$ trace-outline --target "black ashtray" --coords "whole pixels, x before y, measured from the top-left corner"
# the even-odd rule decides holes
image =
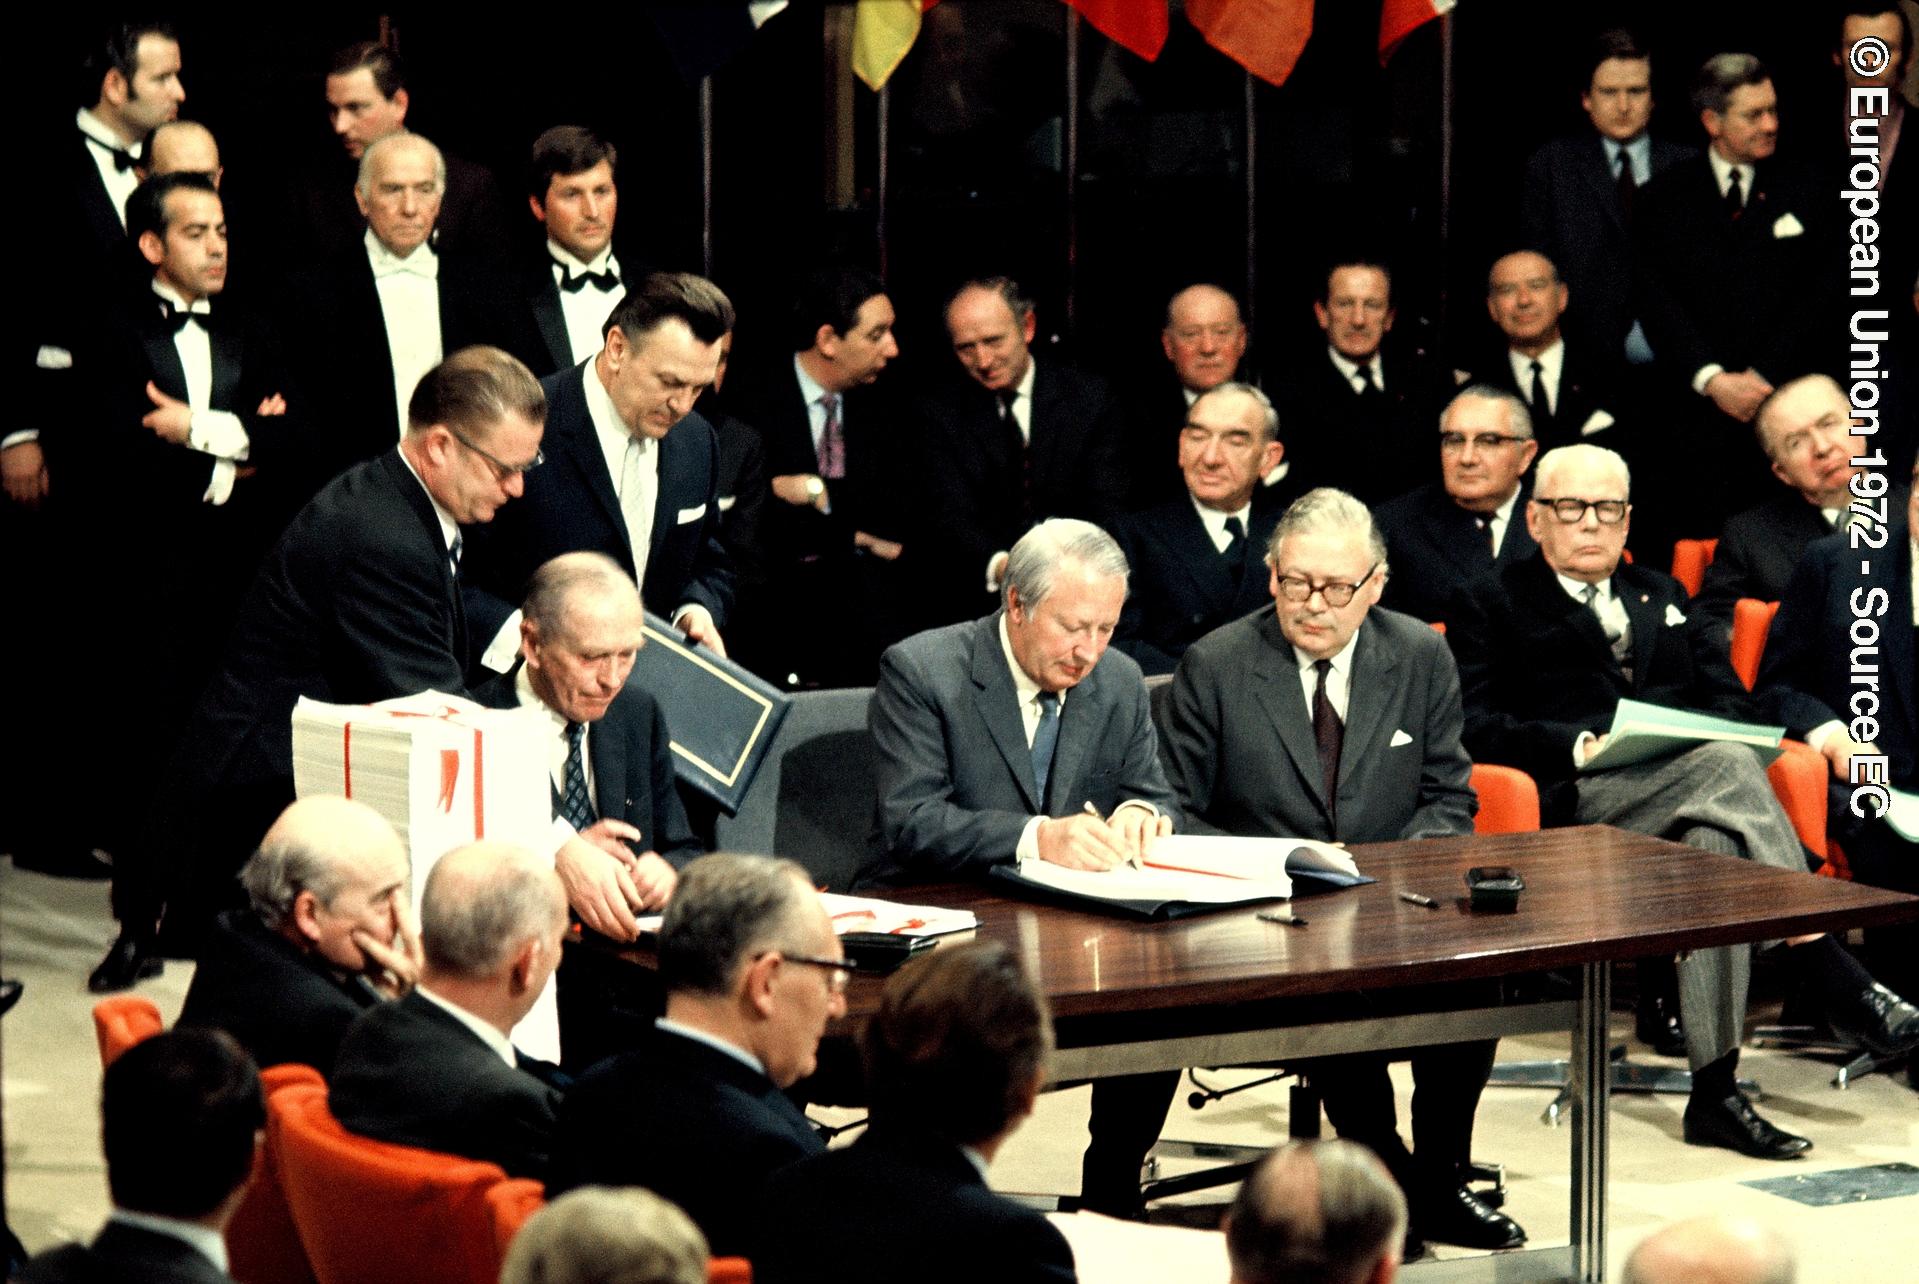
[[[883,975],[894,970],[911,957],[933,947],[936,937],[869,932],[841,933],[839,940],[849,961],[854,962],[860,975]]]
[[[1511,913],[1517,912],[1519,896],[1525,885],[1519,873],[1513,867],[1475,867],[1466,872],[1465,879],[1469,894],[1469,906],[1473,911]]]

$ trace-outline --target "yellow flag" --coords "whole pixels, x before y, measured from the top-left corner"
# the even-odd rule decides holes
[[[868,87],[877,92],[897,68],[915,41],[920,30],[922,6],[920,0],[859,0],[856,11],[852,59],[853,71]]]

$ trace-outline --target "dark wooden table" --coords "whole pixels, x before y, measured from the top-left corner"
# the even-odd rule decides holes
[[[1603,1278],[1605,1263],[1610,967],[1615,960],[1919,919],[1919,897],[1756,865],[1601,826],[1357,847],[1352,854],[1376,883],[1294,901],[1306,928],[1260,922],[1252,909],[1233,909],[1168,923],[1146,923],[1008,898],[970,883],[902,889],[897,900],[973,908],[980,920],[979,934],[1015,947],[1051,1001],[1062,1046],[1052,1071],[1061,1080],[1202,1065],[1230,1065],[1571,1028],[1573,1088],[1571,1244],[1531,1254],[1532,1269],[1502,1254],[1499,1278]],[[1286,1000],[1532,973],[1571,968],[1581,976],[1578,999],[1273,1025]],[[1471,913],[1465,906],[1464,872],[1479,865],[1511,865],[1527,883],[1516,914]],[[858,977],[848,990],[849,1021],[873,1010],[881,981]],[[1400,890],[1423,893],[1441,902],[1437,911],[1401,901]],[[651,949],[635,948],[626,957],[650,966]]]

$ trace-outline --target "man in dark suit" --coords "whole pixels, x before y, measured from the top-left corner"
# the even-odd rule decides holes
[[[1762,403],[1753,424],[1774,476],[1785,486],[1764,503],[1728,518],[1693,606],[1729,642],[1735,604],[1741,597],[1778,602],[1808,546],[1839,528],[1853,499],[1849,485],[1860,470],[1851,460],[1868,457],[1872,443],[1853,432],[1850,406],[1844,391],[1830,377],[1819,373],[1785,383]],[[1902,498],[1895,495],[1890,503],[1896,508]]]
[[[67,479],[78,522],[73,547],[116,563],[125,574],[124,606],[153,629],[145,712],[123,746],[136,761],[161,761],[179,737],[265,544],[284,517],[283,499],[269,487],[284,483],[294,446],[278,349],[271,331],[223,297],[227,276],[226,222],[221,200],[208,177],[182,173],[147,180],[128,199],[129,231],[148,270],[146,284],[93,324],[75,351],[86,380],[77,415],[92,431],[58,434],[50,446]],[[142,776],[108,802],[115,865],[113,907],[131,938],[149,938],[162,912],[152,859],[139,846],[138,825],[152,803],[153,777]],[[95,993],[127,988],[142,974],[122,946],[111,952],[88,981]],[[164,532],[164,538],[128,541],[115,532]]]
[[[385,452],[405,431],[407,401],[419,378],[446,354],[477,343],[500,347],[532,366],[538,359],[530,321],[500,268],[435,236],[443,210],[447,170],[440,149],[420,135],[395,132],[368,147],[352,192],[364,217],[358,237],[290,276],[284,322],[292,350],[305,357],[300,382],[313,392],[315,421],[326,435],[315,442],[315,488],[342,469]]]
[[[1366,1284],[1389,1284],[1397,1275],[1408,1216],[1405,1200],[1388,1172],[1369,1149],[1344,1140],[1291,1142],[1270,1152],[1248,1175],[1222,1225],[1234,1284],[1297,1284],[1302,1281],[1362,1281]]]
[[[1546,823],[1603,823],[1802,873],[1806,855],[1753,754],[1738,744],[1708,741],[1673,757],[1596,769],[1586,766],[1605,746],[1621,698],[1751,721],[1756,713],[1713,632],[1686,619],[1683,589],[1666,574],[1620,561],[1630,516],[1629,477],[1622,459],[1602,448],[1577,444],[1550,452],[1540,460],[1526,516],[1540,554],[1466,588],[1449,614],[1447,639],[1458,658],[1466,708],[1465,744],[1474,759],[1523,769],[1538,782]],[[1729,1147],[1757,1158],[1792,1159],[1812,1145],[1762,1119],[1735,1084],[1750,965],[1748,946],[1694,950],[1677,963],[1680,1005],[1693,1079],[1683,1127],[1687,1142]],[[1873,982],[1844,950],[1824,935],[1794,938],[1781,953],[1789,967],[1816,987],[1832,1024],[1869,1048],[1892,1051],[1919,1044],[1919,1012]]]
[[[343,1038],[329,1083],[329,1107],[344,1128],[367,1137],[497,1163],[511,1176],[545,1179],[561,1095],[553,1068],[516,1052],[510,1033],[532,1008],[558,963],[568,921],[565,894],[549,860],[508,844],[479,842],[449,852],[429,872],[421,901],[421,937],[425,960],[417,986],[403,999],[367,1010]]]
[[[232,1035],[260,1066],[299,1062],[329,1074],[345,1031],[367,1007],[408,993],[418,978],[422,959],[412,913],[408,854],[390,825],[367,805],[342,798],[316,796],[294,801],[274,824],[240,874],[251,908],[224,912],[216,922],[188,989],[178,1025],[215,1027]]]
[[[748,1251],[757,1278],[772,1284],[822,1284],[844,1278],[848,1260],[928,1262],[927,1275],[943,1279],[1043,1281],[1068,1284],[1075,1278],[1071,1251],[1060,1232],[1041,1215],[989,1190],[985,1171],[1003,1144],[1033,1110],[1053,1038],[1046,1003],[1010,948],[1001,942],[978,941],[936,951],[927,960],[891,975],[860,1037],[871,1099],[869,1127],[853,1146],[813,1157],[774,1175],[766,1187]]]
[[[1913,597],[1914,531],[1919,530],[1919,484],[1906,497],[1903,521],[1892,517],[1883,546],[1849,533],[1824,537],[1808,547],[1788,585],[1773,622],[1756,693],[1767,714],[1825,755],[1833,770],[1828,809],[1828,828],[1841,844],[1855,880],[1919,893],[1919,846],[1893,829],[1884,818],[1884,787],[1919,794],[1919,614]],[[1909,925],[1867,930],[1866,941],[1873,972],[1890,988],[1905,995],[1919,992],[1919,930]],[[1875,621],[1878,647],[1876,700],[1870,699],[1855,666],[1866,618]],[[1858,606],[1885,608],[1879,614],[1860,617]],[[1854,571],[1862,559],[1871,564],[1868,571]]]
[[[1560,327],[1571,297],[1550,258],[1533,251],[1518,251],[1496,259],[1488,275],[1488,310],[1504,342],[1481,367],[1479,381],[1512,391],[1525,401],[1536,439],[1543,449],[1581,441],[1617,449],[1625,434],[1619,423],[1626,416],[1622,363],[1588,341],[1568,340]]]
[[[1164,758],[1182,809],[1195,826],[1238,835],[1289,836],[1344,843],[1388,842],[1471,833],[1478,802],[1469,783],[1471,765],[1459,741],[1462,718],[1457,673],[1437,632],[1410,617],[1376,608],[1388,572],[1386,544],[1363,505],[1341,491],[1321,488],[1296,501],[1274,531],[1267,555],[1269,593],[1276,609],[1234,621],[1190,647],[1176,674],[1165,719]],[[1473,1117],[1494,1059],[1494,1040],[1423,1047],[1410,1053],[1417,1087],[1412,1152],[1398,1136],[1387,1052],[1356,1054],[1311,1062],[1308,1069],[1338,1132],[1373,1149],[1401,1183],[1412,1210],[1411,1241],[1429,1238],[1484,1248],[1513,1247],[1526,1239],[1522,1228],[1465,1190]]]
[[[1229,381],[1251,384],[1258,382],[1241,370],[1250,338],[1236,296],[1219,286],[1201,282],[1183,288],[1170,298],[1159,340],[1168,365],[1153,369],[1147,376],[1130,419],[1131,434],[1125,457],[1135,476],[1131,499],[1137,504],[1176,499],[1182,491],[1181,477],[1169,464],[1187,412],[1199,396]]]
[[[1671,468],[1680,476],[1711,470],[1721,483],[1682,491],[1688,502],[1669,514],[1679,537],[1711,535],[1726,515],[1765,497],[1760,457],[1736,425],[1747,423],[1776,384],[1830,363],[1818,347],[1826,325],[1843,334],[1844,320],[1833,304],[1839,275],[1825,267],[1821,241],[1823,204],[1775,159],[1779,120],[1774,87],[1765,66],[1749,54],[1720,54],[1705,62],[1695,82],[1693,101],[1711,144],[1705,157],[1674,166],[1645,189],[1634,218],[1636,299],[1669,396],[1693,392]]]
[[[240,608],[220,664],[187,727],[152,822],[165,876],[173,886],[165,929],[184,945],[233,897],[232,875],[293,795],[291,712],[300,695],[336,702],[367,702],[428,690],[465,692],[466,628],[459,590],[460,522],[482,523],[523,490],[523,473],[537,464],[546,397],[522,364],[495,348],[458,351],[428,373],[412,396],[409,433],[397,448],[336,478],[297,515],[267,558]]]
[[[33,1259],[14,1278],[22,1284],[231,1284],[223,1233],[248,1188],[265,1115],[259,1076],[254,1064],[230,1037],[217,1031],[186,1029],[161,1033],[124,1052],[105,1072],[101,1094],[102,1144],[114,1208],[103,1230],[90,1244],[60,1247]]]
[[[720,515],[720,537],[735,573],[737,602],[746,602],[764,595],[766,582],[760,533],[763,514],[769,494],[764,445],[759,429],[730,413],[721,398],[734,340],[730,331],[722,339],[712,387],[695,403],[695,410],[713,425],[719,444],[719,469],[716,504]]]
[[[758,430],[764,445],[768,492],[760,535],[769,594],[745,625],[743,661],[771,679],[797,688],[870,684],[879,652],[909,629],[911,587],[900,559],[907,554],[908,456],[896,410],[878,379],[899,350],[893,335],[894,309],[878,277],[860,269],[830,265],[806,276],[793,306],[789,344],[770,365],[734,369],[724,405]],[[823,603],[835,605],[833,624],[797,622],[816,620]]]
[[[804,870],[792,862],[756,855],[716,854],[691,863],[661,923],[658,949],[660,980],[667,993],[665,1014],[645,1046],[602,1063],[571,1088],[561,1112],[549,1195],[583,1185],[644,1186],[675,1202],[697,1221],[716,1256],[740,1255],[767,1207],[755,1197],[759,1184],[777,1169],[824,1150],[824,1144],[784,1090],[813,1071],[826,1022],[845,1013],[844,989],[850,970],[825,909]]]
[[[1288,483],[1299,490],[1335,485],[1369,504],[1385,501],[1429,480],[1434,472],[1428,449],[1430,426],[1445,396],[1445,382],[1420,353],[1403,349],[1386,351],[1386,339],[1394,324],[1391,274],[1384,264],[1357,257],[1331,266],[1313,312],[1327,346],[1302,353],[1282,371],[1276,395],[1290,463]]]
[[[1108,523],[1125,506],[1131,487],[1123,452],[1127,437],[1117,401],[1105,381],[1031,354],[1038,319],[1033,304],[1008,277],[969,280],[949,298],[943,318],[956,355],[969,381],[955,380],[925,403],[922,534],[922,581],[931,623],[970,619],[992,607],[1012,544],[1039,519],[1064,516]]]
[[[531,578],[518,626],[520,664],[477,687],[474,698],[492,707],[539,709],[549,730],[548,761],[555,816],[551,841],[569,898],[593,930],[619,940],[632,940],[639,931],[633,914],[660,909],[673,894],[678,870],[701,853],[677,790],[666,722],[651,694],[627,680],[644,639],[644,617],[638,593],[622,568],[600,553],[563,554],[542,565]],[[557,990],[564,1065],[585,1066],[630,1044],[631,1034],[620,1028],[636,1005],[624,985],[603,983],[604,974],[584,952],[563,965]]]
[[[606,320],[625,293],[621,264],[613,249],[618,200],[615,149],[591,130],[563,124],[543,132],[532,145],[528,199],[533,216],[545,230],[544,249],[527,289],[528,306],[542,343],[543,364],[534,367],[543,377],[590,360],[600,351]]]
[[[1005,570],[1004,609],[983,619],[917,634],[885,652],[868,724],[878,751],[878,853],[869,878],[893,883],[983,876],[996,862],[1042,860],[1077,869],[1107,870],[1139,854],[1148,840],[1173,828],[1173,799],[1157,758],[1146,690],[1135,662],[1105,649],[1125,596],[1128,566],[1116,542],[1101,529],[1076,519],[1051,519],[1033,528],[1015,544]],[[1082,1167],[1082,1206],[1126,1217],[1141,1215],[1139,1168],[1158,1133],[1178,1077],[1170,1072],[1103,1079],[1094,1084],[1090,1143]]]
[[[1177,450],[1186,490],[1182,497],[1121,519],[1115,528],[1131,570],[1130,591],[1113,639],[1116,648],[1133,657],[1145,674],[1171,673],[1185,649],[1200,637],[1268,600],[1258,561],[1284,506],[1277,495],[1259,481],[1284,455],[1276,436],[1277,416],[1268,397],[1252,386],[1230,381],[1201,394],[1188,410]]]
[[[411,101],[401,57],[387,45],[367,40],[344,47],[334,55],[324,80],[327,114],[341,150],[293,173],[280,197],[279,216],[271,221],[279,240],[271,256],[287,271],[301,270],[357,247],[362,227],[349,192],[355,166],[378,140],[405,131]],[[483,262],[495,270],[506,270],[513,261],[514,225],[496,179],[482,166],[448,155],[443,190],[446,205],[440,227],[444,251]]]
[[[1651,57],[1630,32],[1614,29],[1597,36],[1586,63],[1587,80],[1579,101],[1593,128],[1554,139],[1535,152],[1527,164],[1522,209],[1525,242],[1555,263],[1578,306],[1568,323],[1581,347],[1589,346],[1608,366],[1623,360],[1645,365],[1652,357],[1631,296],[1633,246],[1631,232],[1639,190],[1668,168],[1697,155],[1691,147],[1652,137],[1647,130],[1653,108]]]
[[[648,605],[694,639],[725,655],[720,631],[733,601],[733,574],[719,539],[718,443],[711,425],[691,410],[695,399],[714,379],[721,339],[734,323],[731,304],[712,282],[689,274],[652,273],[637,282],[603,323],[603,344],[594,358],[544,379],[549,408],[544,449],[550,465],[527,479],[525,497],[488,529],[474,532],[471,582],[496,600],[475,613],[475,623],[487,637],[507,612],[504,603],[517,601],[533,570],[560,553],[592,549],[615,559],[639,584]]]
[[[1538,450],[1529,413],[1518,395],[1483,383],[1462,389],[1439,417],[1440,478],[1378,508],[1377,523],[1391,553],[1396,573],[1388,580],[1382,603],[1430,622],[1444,621],[1449,601],[1466,583],[1530,556],[1537,547],[1524,522],[1525,476]]]

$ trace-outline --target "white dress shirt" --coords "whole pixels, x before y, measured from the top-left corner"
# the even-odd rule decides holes
[[[1636,137],[1625,144],[1610,138],[1601,138],[1609,171],[1617,182],[1620,154],[1624,152],[1632,168],[1635,184],[1642,187],[1651,180],[1651,147],[1649,134],[1643,131]]]
[[[763,1076],[767,1075],[764,1064],[749,1052],[708,1032],[677,1022],[663,1016],[655,1019],[655,1028],[700,1043],[736,1060]]]
[[[816,461],[818,459],[826,418],[826,409],[823,400],[829,391],[810,376],[796,354],[793,362],[799,388],[807,409],[810,435]],[[845,404],[842,394],[839,405],[843,440]]]
[[[1239,508],[1230,512],[1211,508],[1195,499],[1191,499],[1193,506],[1215,548],[1221,553],[1225,552],[1233,537],[1226,529],[1226,522],[1233,517],[1239,518],[1243,533],[1250,531],[1250,500]]]
[[[76,124],[86,139],[88,152],[96,167],[114,212],[122,227],[126,226],[126,202],[141,180],[138,171],[132,168],[121,168],[114,160],[115,155],[132,158],[133,154],[119,136],[88,109],[80,108],[76,115]]]
[[[1366,390],[1367,380],[1359,374],[1359,363],[1353,361],[1329,345],[1327,351],[1333,364],[1355,393],[1362,393]],[[1368,361],[1372,386],[1379,391],[1384,391],[1383,356],[1381,351],[1376,351]]]
[[[430,245],[423,244],[403,258],[393,255],[369,228],[363,238],[374,277],[393,371],[399,435],[404,436],[407,423],[407,409],[417,384],[444,356],[440,317],[437,255]]]
[[[229,1269],[229,1258],[224,1238],[220,1232],[196,1223],[117,1207],[109,1214],[108,1221],[178,1239],[213,1262],[223,1274]]]
[[[510,1067],[519,1068],[513,1044],[509,1036],[486,1021],[434,993],[424,985],[416,985],[415,992],[452,1016],[477,1036]]]
[[[598,353],[603,345],[605,323],[624,293],[624,284],[616,284],[610,291],[589,283],[576,291],[558,290],[573,363],[577,364]],[[546,247],[553,261],[550,271],[557,289],[564,276],[611,272],[619,275],[619,266],[609,246],[590,263],[583,263],[561,245],[549,239]]]
[[[1031,444],[1031,423],[1033,404],[1033,389],[1035,381],[1036,361],[1029,358],[1026,369],[1018,383],[1011,389],[1013,396],[1009,409],[1025,443]]]
[[[567,719],[542,701],[532,687],[529,670],[523,664],[515,674],[515,692],[520,706],[538,711],[549,725],[549,777],[556,795],[564,796],[566,763],[571,743],[566,733]],[[597,798],[591,743],[594,732],[593,723],[585,723],[581,743],[583,777],[589,798]],[[555,853],[579,833],[569,820],[556,809],[550,828],[550,840]]]
[[[588,413],[620,505],[633,556],[635,582],[643,585],[658,499],[658,442],[645,434],[630,431],[621,418],[596,369],[589,366],[583,373]]]
[[[1742,208],[1750,200],[1755,170],[1753,165],[1745,164],[1736,164],[1723,158],[1716,149],[1708,147],[1707,154],[1718,193],[1723,200],[1730,189],[1734,172],[1738,172]]]
[[[1621,637],[1630,635],[1630,622],[1623,603],[1614,592],[1609,578],[1593,585],[1555,573],[1555,577],[1564,591],[1578,603],[1582,610],[1590,609],[1600,616],[1603,631],[1617,630]],[[1581,731],[1576,738],[1573,747],[1573,760],[1576,767],[1585,765],[1586,747],[1598,738],[1590,731]],[[1585,600],[1585,594],[1590,587],[1598,590],[1590,608]]]
[[[1503,546],[1504,539],[1510,526],[1520,492],[1516,486],[1513,492],[1491,515],[1479,514],[1488,519],[1491,530],[1491,542],[1495,559]]]
[[[153,292],[177,313],[186,312],[190,319],[173,334],[173,345],[182,367],[190,412],[187,448],[212,457],[211,471],[203,502],[221,506],[230,498],[237,476],[236,460],[246,460],[250,449],[250,437],[237,413],[211,409],[213,367],[210,337],[204,317],[210,315],[210,303],[202,298],[189,306],[176,291],[156,279],[152,284]]]
[[[1331,667],[1326,677],[1326,697],[1343,724],[1346,720],[1350,697],[1351,665],[1360,630],[1356,629],[1353,635],[1342,649],[1330,658]],[[1296,646],[1293,648],[1309,720],[1312,713],[1314,695],[1318,685],[1317,660]]]
[[[1535,357],[1509,347],[1508,358],[1520,395],[1530,403],[1533,378],[1532,365],[1536,360],[1540,366],[1546,399],[1545,414],[1554,414],[1560,403],[1559,392],[1565,352],[1563,339],[1559,339]]]

